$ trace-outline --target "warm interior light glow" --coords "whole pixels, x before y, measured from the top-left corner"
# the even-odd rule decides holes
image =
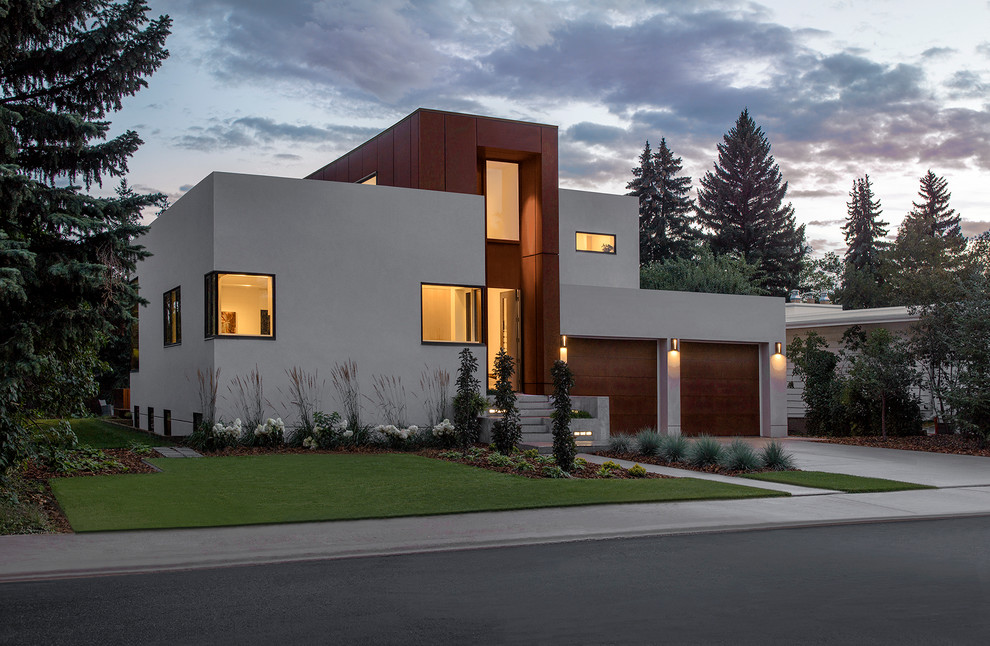
[[[359,182],[360,184],[367,185],[377,185],[377,174],[375,174]]]
[[[487,298],[487,358],[488,388],[495,388],[494,369],[495,357],[500,349],[504,349],[515,361],[515,371],[512,377],[513,388],[519,390],[522,353],[521,292],[514,289],[488,288],[486,292]]]
[[[615,254],[615,236],[611,234],[600,234],[577,231],[576,234],[576,251]]]
[[[519,164],[509,162],[486,161],[486,182],[485,187],[487,234],[488,239],[520,240]]]
[[[559,348],[560,360],[566,363],[568,360],[568,348],[564,347]]]
[[[217,331],[219,335],[260,336],[273,336],[273,293],[271,276],[240,274],[219,274],[218,285]]]
[[[481,343],[481,288],[438,285],[422,285],[422,341]]]

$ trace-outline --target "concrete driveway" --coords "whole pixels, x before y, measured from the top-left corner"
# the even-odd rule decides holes
[[[777,438],[794,457],[797,468],[804,470],[815,470],[889,479],[943,487],[984,486],[990,485],[990,458],[973,456],[935,453],[834,444],[806,438]],[[762,447],[770,438],[745,438],[756,447]]]

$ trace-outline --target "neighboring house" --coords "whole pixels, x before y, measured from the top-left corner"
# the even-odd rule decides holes
[[[786,308],[786,331],[788,345],[797,337],[806,337],[808,333],[815,332],[824,338],[832,352],[841,350],[843,333],[857,325],[866,333],[881,327],[906,337],[910,334],[910,328],[919,318],[918,314],[910,312],[907,307],[891,307],[850,310],[843,310],[841,305],[830,305],[795,303],[787,303]],[[805,429],[806,406],[803,400],[804,384],[802,379],[794,377],[792,364],[788,361],[787,372],[788,387],[787,405],[788,431],[802,433]],[[918,389],[923,417],[930,416],[932,409],[931,397],[926,390]]]
[[[357,362],[363,393],[370,396],[373,375],[399,377],[406,390],[409,422],[423,423],[427,416],[417,391],[423,369],[440,367],[455,375],[460,349],[470,347],[479,359],[482,383],[500,346],[518,360],[518,391],[539,396],[552,393],[550,369],[557,357],[566,357],[576,377],[573,395],[609,396],[611,432],[633,432],[647,425],[667,433],[780,436],[786,434],[786,361],[780,353],[785,334],[783,298],[639,290],[637,198],[559,189],[556,127],[421,109],[346,155],[302,179],[213,172],[160,216],[142,241],[153,255],[139,265],[138,278],[142,295],[150,302],[139,314],[140,364],[131,376],[131,399],[139,426],[178,435],[191,433],[194,415],[202,412],[195,375],[221,369],[219,415],[229,420],[239,414],[226,384],[258,367],[272,408],[291,424],[286,371],[294,366],[328,379],[331,366],[349,359]],[[335,409],[329,387],[321,408]],[[365,421],[379,422],[369,403]]]

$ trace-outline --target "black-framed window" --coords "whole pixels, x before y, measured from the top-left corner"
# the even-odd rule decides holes
[[[176,287],[163,294],[163,309],[164,343],[167,346],[181,344],[181,298],[180,287]]]
[[[246,272],[228,272],[218,271],[205,275],[205,337],[275,339],[275,275]]]
[[[576,231],[576,251],[595,253],[616,254],[616,243],[614,234]]]
[[[135,302],[129,311],[132,318],[130,325],[131,354],[130,361],[130,370],[134,372],[139,371],[139,318],[140,310],[139,303]],[[139,291],[139,283],[137,277],[130,282],[134,287],[135,291]]]
[[[482,344],[483,301],[483,288],[479,286],[449,285],[421,283],[421,321],[422,343]]]
[[[358,181],[357,183],[365,185],[377,185],[377,173],[372,173],[372,174]]]

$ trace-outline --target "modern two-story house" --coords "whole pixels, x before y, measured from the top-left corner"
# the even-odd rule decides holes
[[[576,376],[575,395],[608,396],[611,433],[634,432],[647,425],[666,433],[781,436],[787,429],[784,301],[779,298],[639,290],[637,198],[560,189],[556,126],[420,109],[354,150],[301,179],[213,172],[155,220],[143,242],[152,254],[137,271],[141,294],[151,303],[139,315],[139,363],[130,378],[136,424],[159,433],[188,435],[200,406],[195,375],[220,369],[222,383],[258,368],[275,413],[288,414],[275,402],[288,399],[286,371],[294,367],[324,375],[337,361],[354,360],[367,387],[375,374],[399,378],[408,390],[409,418],[415,422],[427,419],[414,391],[425,366],[456,372],[459,350],[469,346],[480,360],[479,379],[486,383],[496,351],[504,347],[518,362],[518,392],[539,395],[551,393],[550,366],[565,357]],[[238,412],[221,384],[218,414],[231,420]]]

